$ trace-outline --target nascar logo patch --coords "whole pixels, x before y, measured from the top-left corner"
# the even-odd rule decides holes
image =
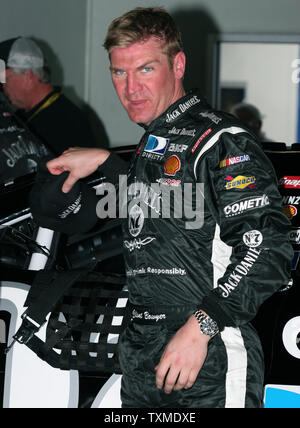
[[[242,155],[224,159],[220,162],[219,167],[221,168],[232,165],[240,163],[247,162],[251,160],[249,155],[245,154]]]

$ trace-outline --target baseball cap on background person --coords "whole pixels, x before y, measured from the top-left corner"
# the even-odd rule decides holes
[[[18,39],[14,38],[1,42],[0,45],[0,84],[2,84],[6,82],[6,75],[5,71],[7,67],[7,61],[9,54],[11,48],[13,44],[13,43]],[[2,85],[0,85],[0,89],[2,92]]]
[[[47,157],[40,162],[36,176],[36,181],[29,195],[29,204],[33,218],[39,226],[70,235],[84,233],[93,228],[97,222],[96,206],[98,201],[95,190],[85,183],[81,181],[77,181],[69,193],[62,193],[62,186],[67,177],[70,172],[64,172],[59,175],[52,175],[46,167],[46,162],[51,159]]]
[[[39,47],[32,39],[24,37],[19,37],[10,39],[0,43],[0,57],[5,63],[7,68],[34,69],[39,69],[44,67],[46,63],[43,53]]]
[[[7,65],[7,62],[11,48],[13,44],[17,39],[18,38],[13,38],[8,40],[7,40],[0,43],[0,59],[3,60]]]

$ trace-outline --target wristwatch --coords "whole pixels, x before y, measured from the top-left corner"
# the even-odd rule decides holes
[[[211,338],[215,336],[215,335],[219,333],[219,329],[217,323],[211,318],[200,310],[196,310],[193,314],[196,318],[199,324],[200,330],[202,334],[205,334],[211,337]]]

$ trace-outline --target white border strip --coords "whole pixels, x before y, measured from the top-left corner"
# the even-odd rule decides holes
[[[226,128],[222,129],[212,136],[202,148],[195,161],[194,166],[194,175],[197,180],[196,169],[198,162],[204,153],[209,149],[218,141],[220,136],[224,133],[236,134],[241,133],[246,133],[248,132],[244,129],[239,127],[228,127],[230,128]]]
[[[221,336],[226,348],[227,356],[227,365],[228,363],[226,378],[226,397],[225,408],[245,408],[246,391],[247,381],[247,353],[241,332],[239,328],[227,327],[221,332]]]
[[[227,358],[227,367],[225,387],[226,400],[225,403],[225,408],[244,408],[247,386],[247,352],[241,332],[239,328],[227,327],[220,333],[226,350]],[[213,241],[211,261],[213,265],[214,273],[214,288],[218,288],[218,280],[223,277],[230,262],[230,258],[232,253],[232,248],[220,239],[220,228],[218,224],[216,224],[215,233]]]

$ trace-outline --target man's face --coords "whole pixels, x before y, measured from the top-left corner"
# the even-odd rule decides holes
[[[11,69],[6,69],[6,81],[3,85],[3,90],[6,95],[10,101],[12,105],[18,108],[25,109],[27,104],[28,91],[26,83],[27,78],[26,74],[15,74]]]
[[[161,43],[155,38],[151,37],[147,41],[134,43],[126,48],[114,48],[110,54],[112,81],[121,102],[128,114],[130,119],[134,122],[148,125],[165,111],[171,104],[184,95],[184,91],[181,82],[184,73],[185,65],[185,55],[181,52],[175,56],[173,66],[170,66],[167,56],[163,51]]]

